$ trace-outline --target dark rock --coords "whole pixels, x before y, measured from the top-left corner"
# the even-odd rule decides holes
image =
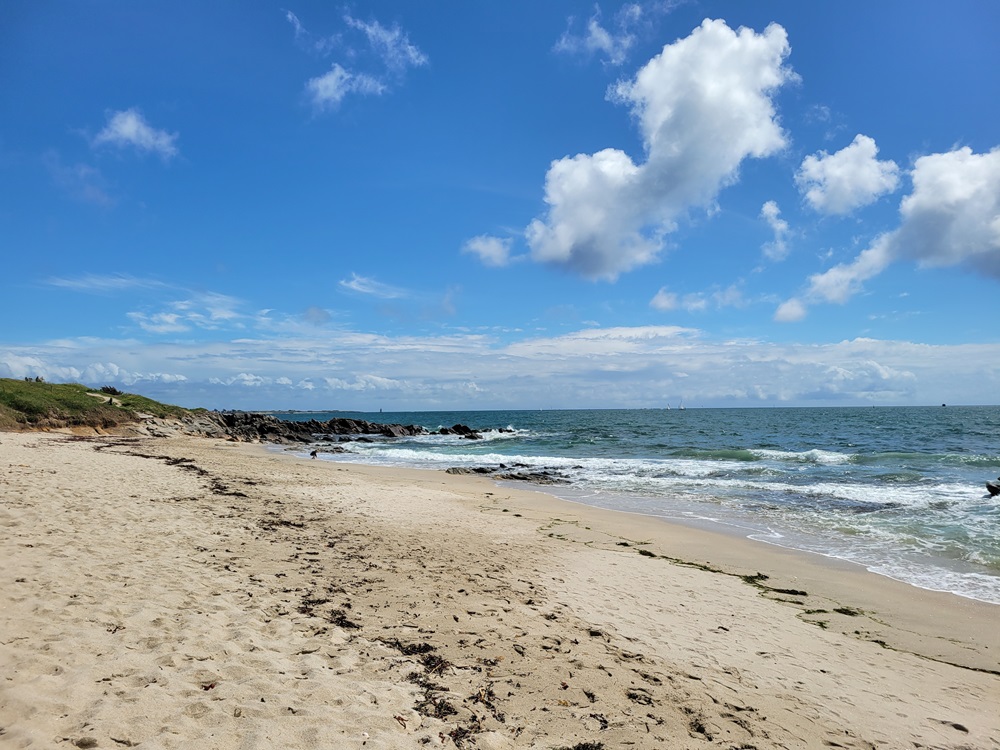
[[[462,424],[456,424],[451,427],[443,427],[438,430],[436,434],[443,435],[456,435],[466,439],[477,440],[482,438],[480,432]]]
[[[454,467],[447,469],[446,473],[458,475],[485,475],[497,480],[529,482],[533,484],[545,485],[568,484],[570,479],[560,472],[546,469],[522,471],[507,471],[508,467],[502,463],[496,467]]]
[[[404,437],[408,435],[407,428],[403,427],[400,425],[385,425],[382,430],[382,434],[392,437]]]
[[[299,422],[281,420],[272,415],[240,412],[198,414],[196,418],[191,419],[189,427],[194,431],[216,437],[225,437],[242,442],[268,442],[285,444],[311,443],[319,439],[330,439],[336,436],[378,436],[395,438],[427,434],[424,428],[413,425],[387,425],[346,418],[335,418],[325,422],[314,420]]]

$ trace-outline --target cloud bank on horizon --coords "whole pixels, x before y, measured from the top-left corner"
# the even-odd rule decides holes
[[[311,3],[249,14],[246,38],[224,43],[247,68],[206,67],[219,40],[191,38],[189,60],[173,44],[190,31],[166,3],[135,10],[135,77],[115,68],[115,27],[99,33],[101,10],[80,17],[108,41],[107,57],[74,64],[69,43],[45,66],[43,51],[74,29],[72,17],[27,13],[11,56],[24,62],[11,91],[66,93],[55,106],[34,95],[0,127],[0,163],[10,208],[0,211],[13,265],[3,286],[0,376],[119,384],[179,403],[224,408],[504,408],[691,405],[997,402],[1000,343],[987,299],[1000,281],[1000,148],[989,128],[999,105],[981,99],[1000,69],[987,29],[1000,27],[1000,11],[953,21],[968,35],[949,49],[957,66],[947,84],[981,97],[961,121],[943,106],[932,121],[870,103],[898,82],[901,101],[927,82],[870,42],[892,29],[913,43],[937,34],[943,18],[845,19],[841,33],[864,33],[838,81],[827,44],[837,19],[821,9],[787,10],[788,20],[737,5],[642,2],[597,5],[586,18],[558,10],[463,8],[443,19],[387,0],[360,12]],[[41,297],[51,301],[24,317],[25,305]]]

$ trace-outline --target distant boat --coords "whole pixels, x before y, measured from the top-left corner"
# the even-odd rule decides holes
[[[678,407],[679,410],[683,410],[686,408],[683,403],[683,401],[681,401]]]

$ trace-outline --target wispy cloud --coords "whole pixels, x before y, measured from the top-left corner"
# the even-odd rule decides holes
[[[750,304],[739,284],[733,284],[726,288],[713,290],[709,292],[698,292],[681,295],[670,291],[665,287],[660,288],[649,304],[651,308],[662,312],[666,312],[680,309],[690,313],[703,312],[710,309],[722,309],[732,307],[745,307]]]
[[[111,113],[106,125],[91,142],[94,147],[109,145],[121,148],[132,148],[140,152],[157,154],[166,161],[179,154],[175,143],[179,135],[154,128],[148,124],[140,112],[134,108]]]
[[[308,49],[325,57],[339,51],[341,59],[333,63],[329,70],[308,80],[305,89],[308,100],[318,113],[337,109],[348,95],[381,96],[403,82],[408,69],[428,65],[428,57],[409,39],[408,34],[397,25],[386,27],[376,20],[364,21],[347,14],[343,15],[344,27],[334,35],[323,37],[311,34],[293,12],[285,11],[286,18],[294,29],[296,41]]]
[[[317,35],[309,31],[296,14],[288,10],[284,10],[285,17],[294,30],[294,38],[297,45],[309,53],[323,57],[330,55],[337,49],[344,46],[342,35],[338,33],[327,36]]]
[[[164,310],[140,310],[128,312],[125,317],[144,331],[156,334],[175,333],[199,329],[209,331],[238,330],[246,327],[254,319],[240,310],[243,305],[242,300],[226,295],[209,292],[193,293],[187,298],[169,301],[163,304]]]
[[[146,309],[128,312],[127,318],[147,332],[162,333],[185,331],[194,328],[206,329],[243,328],[252,317],[242,311],[245,302],[235,297],[211,291],[194,291],[154,279],[137,277],[126,274],[86,274],[78,277],[52,277],[45,280],[46,285],[82,293],[108,295],[132,292],[144,292],[143,299]],[[149,292],[157,292],[161,300],[151,301]],[[155,310],[156,305],[163,309]]]
[[[130,312],[126,314],[128,318],[146,332],[158,334],[184,332],[190,330],[191,326],[186,319],[177,313],[166,312],[154,313]]]
[[[567,21],[567,27],[554,46],[556,52],[587,57],[598,56],[606,65],[617,66],[624,64],[637,40],[639,30],[649,29],[654,19],[672,8],[674,3],[664,2],[631,2],[622,6],[608,22],[604,22],[600,7],[595,5],[594,12],[583,24],[583,30],[578,32],[579,20],[571,16]]]
[[[379,282],[373,279],[352,273],[351,278],[339,281],[339,286],[344,289],[361,294],[368,295],[384,299],[400,299],[412,297],[411,293],[404,289]]]
[[[176,309],[187,314],[189,318],[205,322],[212,325],[241,319],[245,316],[237,309],[243,306],[242,301],[231,296],[213,292],[202,292],[192,298],[172,303]]]
[[[345,15],[344,19],[349,28],[362,32],[366,37],[371,47],[389,70],[400,73],[412,67],[418,67],[428,64],[429,60],[425,54],[410,42],[407,34],[397,25],[388,28],[383,26],[376,20],[367,22]]]
[[[285,10],[285,15],[286,19],[293,27],[295,33],[295,37],[297,40],[307,35],[307,31],[295,13]]]
[[[106,293],[127,290],[140,289],[169,288],[166,284],[157,280],[137,277],[125,274],[113,274],[109,275],[93,274],[86,274],[75,278],[51,277],[44,282],[48,285],[81,292],[92,293]]]
[[[326,309],[316,306],[310,306],[302,313],[302,319],[308,323],[317,326],[324,325],[332,320],[332,316]]]
[[[43,157],[43,163],[48,170],[55,184],[77,200],[105,207],[113,206],[115,202],[107,191],[106,181],[98,169],[83,163],[68,165],[63,164],[57,152],[49,150]]]
[[[374,95],[382,95],[387,89],[386,85],[377,79],[362,73],[353,73],[335,63],[327,73],[309,80],[306,86],[306,90],[314,107],[318,111],[325,111],[335,109],[348,94]]]
[[[554,46],[555,51],[568,54],[599,55],[610,65],[621,65],[636,40],[625,24],[619,24],[615,31],[610,31],[601,24],[600,10],[598,9],[587,21],[583,32],[576,33],[572,31],[576,19],[571,18],[568,23],[568,27]]]

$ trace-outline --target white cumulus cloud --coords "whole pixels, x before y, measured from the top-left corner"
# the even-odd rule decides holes
[[[154,128],[148,124],[140,112],[136,108],[115,112],[110,115],[107,124],[92,141],[93,146],[113,145],[120,148],[131,147],[141,152],[154,153],[168,160],[179,153],[175,143],[179,135]]]
[[[338,378],[323,378],[329,388],[347,391],[362,391],[391,390],[406,387],[405,381],[397,380],[369,374],[362,374],[350,381]]]
[[[208,379],[209,383],[217,385],[258,388],[273,383],[272,379],[263,377],[255,374],[242,372],[236,375],[224,378],[213,377]]]
[[[924,267],[962,266],[1000,281],[1000,147],[979,155],[966,146],[950,152],[927,155],[916,160],[912,173],[913,191],[902,199],[900,210],[901,223],[897,229],[879,236],[851,262],[839,264],[810,278],[808,287],[803,297],[788,301],[779,308],[780,320],[802,319],[807,303],[827,302],[844,303],[863,288],[864,282],[874,277],[895,261],[910,260]]]
[[[859,134],[850,145],[832,155],[824,151],[805,157],[795,177],[796,183],[808,204],[817,211],[825,214],[842,215],[872,203],[885,194],[895,191],[899,183],[899,169],[896,163],[890,160],[880,162],[877,158],[878,151],[875,141],[870,137]]]
[[[783,260],[788,254],[786,239],[789,229],[788,223],[780,217],[780,209],[777,203],[772,200],[764,203],[760,212],[760,217],[766,222],[773,232],[774,240],[766,244],[762,247],[765,256],[773,260]]]
[[[929,155],[917,159],[912,175],[914,191],[903,199],[900,209],[903,222],[894,243],[894,254],[912,259],[925,266],[964,265],[1000,281],[1000,146],[985,154],[975,154],[968,146],[950,152]]]
[[[187,377],[181,374],[156,372],[146,373],[131,371],[112,362],[95,362],[84,367],[79,377],[84,383],[106,383],[113,382],[120,383],[126,386],[133,386],[137,384],[157,383],[164,384],[177,384],[187,382]]]
[[[501,238],[485,235],[480,235],[466,241],[461,252],[477,256],[484,265],[496,267],[502,267],[508,265],[511,261],[511,238]]]
[[[558,159],[551,164],[544,183],[548,215],[532,222],[525,232],[534,260],[556,265],[591,279],[615,280],[619,274],[654,261],[664,245],[664,235],[674,229],[676,220],[690,208],[710,205],[722,188],[736,181],[741,162],[748,157],[767,157],[784,147],[786,142],[770,96],[795,75],[782,65],[790,50],[784,28],[772,23],[762,34],[746,28],[731,30],[723,20],[705,20],[691,35],[666,46],[629,81],[621,81],[608,92],[611,98],[630,107],[640,126],[647,158],[637,165],[627,153],[615,148]]]

